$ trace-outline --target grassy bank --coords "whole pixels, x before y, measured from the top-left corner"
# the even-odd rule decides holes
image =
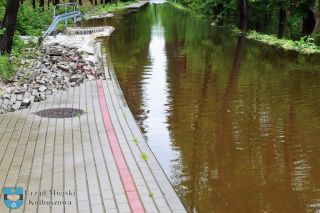
[[[299,40],[296,41],[288,39],[280,39],[278,38],[274,35],[270,35],[262,34],[258,32],[254,31],[251,31],[247,33],[247,38],[251,39],[270,45],[288,50],[293,50],[303,54],[320,54],[320,46],[317,46],[314,42],[313,38],[309,37],[303,37]]]
[[[320,54],[320,39],[320,34],[313,34],[307,37],[301,37],[300,40],[292,40],[288,38],[283,38],[281,39],[274,35],[265,34],[252,30],[246,34],[247,38],[269,45],[273,46],[287,50],[293,50],[303,54]],[[203,12],[203,8],[201,9],[200,5],[205,6],[206,4],[204,3],[199,5],[194,2],[190,1],[185,1],[185,7],[183,4],[170,0],[169,3],[178,9],[186,11],[191,11],[197,13],[203,13],[199,16],[204,16],[203,14],[212,21],[213,26],[216,21],[219,22],[219,18],[217,19],[212,17],[218,17]],[[232,24],[228,26],[232,26],[231,29],[232,33],[241,33],[241,30],[240,30]],[[225,26],[229,25],[227,23]]]
[[[94,11],[92,15],[96,16],[105,14],[107,13],[116,12],[123,9],[127,6],[138,1],[127,1],[125,2],[118,2],[116,5],[115,3],[111,4],[107,4],[99,5],[94,8]]]
[[[171,5],[180,10],[188,11],[192,11],[191,8],[189,8],[179,3],[177,3],[173,1],[168,1]]]

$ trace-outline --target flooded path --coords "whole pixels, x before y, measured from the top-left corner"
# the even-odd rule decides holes
[[[215,27],[189,13],[180,11],[167,4],[150,5],[139,11],[123,12],[112,19],[92,20],[89,24],[93,26],[105,24],[114,26],[116,29],[107,44],[117,76],[127,101],[151,147],[181,198],[189,211],[206,212],[315,212],[320,209],[320,72],[319,57],[302,56],[292,52],[286,52],[238,37],[226,29]]]

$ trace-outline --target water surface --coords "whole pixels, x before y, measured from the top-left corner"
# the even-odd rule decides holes
[[[188,210],[200,212],[315,212],[320,209],[320,72],[319,57],[303,56],[293,52],[287,52],[250,41],[223,28],[215,27],[189,13],[178,10],[167,4],[148,5],[140,11],[124,12],[111,19],[92,21],[90,25],[112,24],[116,29],[106,45],[110,54],[120,84],[130,108],[144,133],[152,149]]]

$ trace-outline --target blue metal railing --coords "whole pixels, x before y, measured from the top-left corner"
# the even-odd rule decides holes
[[[43,35],[42,36],[41,35],[40,42],[44,40],[45,38],[53,32],[61,21],[65,21],[65,26],[67,26],[68,22],[68,20],[73,18],[75,24],[77,21],[78,17],[82,18],[82,20],[84,20],[84,16],[82,14],[78,9],[78,3],[67,3],[63,4],[59,4],[55,5],[54,10],[53,22],[52,23]],[[58,15],[58,8],[60,7],[64,7],[64,13]],[[69,7],[72,7],[72,11],[70,12],[68,12]]]

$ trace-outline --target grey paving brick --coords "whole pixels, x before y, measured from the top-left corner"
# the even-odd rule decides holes
[[[25,187],[26,190],[43,191],[55,189],[60,191],[69,190],[76,192],[74,196],[56,197],[51,199],[62,199],[73,202],[70,206],[60,206],[52,208],[48,206],[32,206],[27,204],[19,211],[24,212],[40,212],[65,212],[69,213],[80,212],[88,213],[109,212],[131,212],[130,207],[114,157],[110,147],[102,118],[96,82],[92,81],[66,91],[59,92],[54,95],[49,95],[46,101],[33,104],[31,108],[10,113],[0,116],[0,189],[7,184]],[[135,122],[133,117],[122,96],[116,81],[114,80],[103,81],[103,87],[111,119],[123,153],[138,193],[147,212],[156,212],[166,210],[166,212],[185,210],[180,201],[147,144]],[[86,110],[86,114],[79,117],[67,119],[40,118],[33,113],[39,110],[54,107],[74,107]],[[148,163],[141,159],[141,152],[146,152],[150,157]],[[138,146],[132,142],[132,137],[138,137],[139,141]],[[0,203],[0,213],[8,211]],[[151,190],[153,197],[148,196]]]

